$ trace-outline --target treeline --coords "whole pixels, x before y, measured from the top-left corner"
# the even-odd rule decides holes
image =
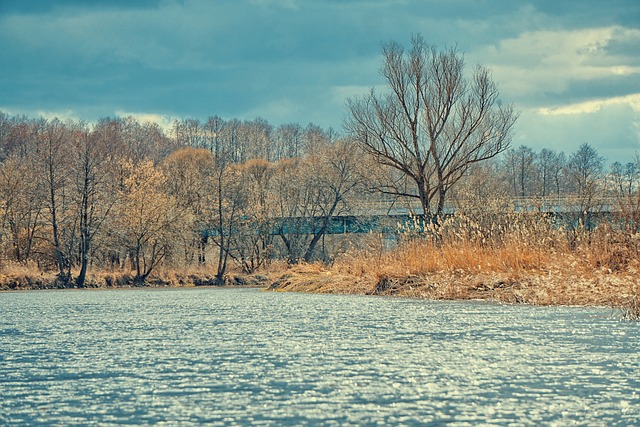
[[[498,167],[507,178],[511,195],[518,197],[548,197],[581,194],[589,194],[602,196],[624,194],[630,195],[637,190],[640,173],[640,158],[636,157],[627,163],[614,162],[608,167],[604,158],[598,154],[594,148],[585,143],[578,148],[575,152],[568,155],[562,152],[547,149],[543,149],[537,152],[528,147],[524,146],[509,150],[499,161]]]
[[[213,265],[218,283],[223,283],[229,265],[233,263],[250,273],[274,258],[283,258],[293,263],[314,258],[331,216],[338,215],[346,209],[346,200],[362,182],[356,150],[333,133],[312,125],[304,127],[294,124],[274,128],[262,119],[245,122],[214,117],[203,123],[196,120],[177,121],[170,132],[165,132],[156,124],[142,123],[132,118],[104,119],[95,124],[69,121],[34,119],[0,114],[0,245],[2,262],[32,263],[42,270],[55,270],[61,286],[84,286],[89,267],[133,271],[133,282],[143,282],[157,266]],[[292,218],[285,223],[274,222],[274,218]],[[313,232],[308,231],[311,220]]]
[[[30,264],[42,270],[55,270],[61,286],[84,286],[89,268],[130,271],[134,282],[142,283],[160,265],[175,267],[206,265],[214,270],[217,283],[223,283],[230,265],[251,273],[277,258],[290,262],[328,260],[342,249],[328,250],[324,242],[331,217],[351,212],[363,202],[380,196],[373,192],[386,179],[399,180],[352,142],[318,126],[290,124],[274,127],[264,120],[242,121],[213,117],[204,122],[192,119],[177,121],[167,132],[154,123],[142,123],[132,118],[103,119],[93,125],[81,122],[14,117],[0,112],[0,262]],[[599,195],[636,194],[638,185],[638,160],[625,165],[615,163],[607,170],[604,159],[588,144],[569,155],[548,150],[536,152],[524,146],[470,168],[450,196],[453,202],[474,193],[481,201],[491,197],[579,195],[589,201]]]
[[[637,155],[624,164],[618,162],[608,163],[591,145],[584,143],[573,153],[543,149],[537,151],[525,146],[510,149],[495,158],[473,166],[452,193],[449,202],[457,211],[489,211],[491,204],[503,211],[520,208],[545,212],[563,211],[564,226],[576,232],[580,228],[590,228],[603,219],[602,212],[610,212],[609,219],[628,232],[637,233],[640,229],[640,157]]]

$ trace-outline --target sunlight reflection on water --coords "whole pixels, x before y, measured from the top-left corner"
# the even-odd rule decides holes
[[[609,310],[584,308],[509,306],[472,302],[440,302],[374,297],[266,293],[251,289],[146,289],[136,290],[0,293],[0,425],[133,425],[142,424],[231,426],[236,425],[280,426],[285,425],[487,425],[640,425],[640,325],[617,321]]]

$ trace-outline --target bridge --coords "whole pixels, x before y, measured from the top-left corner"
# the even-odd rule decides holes
[[[383,233],[393,233],[402,228],[409,228],[415,223],[416,217],[422,213],[421,205],[416,201],[410,201],[396,202],[388,200],[370,200],[358,203],[349,209],[346,213],[329,218],[324,234]],[[534,213],[544,213],[560,218],[564,217],[572,220],[587,213],[590,218],[607,216],[620,210],[622,202],[616,198],[608,197],[592,198],[588,203],[577,197],[559,197],[537,198],[529,197],[493,199],[491,209],[503,212]],[[325,217],[285,217],[271,219],[266,227],[270,235],[288,234],[316,234],[322,231]],[[454,200],[445,206],[443,217],[448,217],[461,210],[474,211],[471,207],[459,208],[464,205]],[[215,230],[209,230],[206,234],[213,235],[217,234]],[[485,206],[474,208],[478,210],[489,208]]]
[[[618,211],[629,201],[615,197],[593,197],[589,199],[573,196],[529,197],[523,197],[494,198],[490,200],[492,206],[506,212],[532,212],[555,213],[580,213],[586,210],[590,212],[604,212],[609,213]],[[350,210],[350,214],[357,216],[380,215],[384,216],[411,215],[422,214],[422,207],[417,199],[397,201],[380,199],[359,202]],[[444,204],[444,215],[450,215],[460,210],[473,210],[490,208],[485,204],[479,205],[474,208],[472,202],[457,199],[453,199]]]

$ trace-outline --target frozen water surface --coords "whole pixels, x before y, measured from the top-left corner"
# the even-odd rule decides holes
[[[548,308],[464,302],[443,302],[371,297],[268,293],[247,289],[130,290],[0,293],[0,425],[101,425],[324,426],[503,425],[526,426],[555,425],[640,425],[640,325],[618,321],[610,310],[557,307]]]

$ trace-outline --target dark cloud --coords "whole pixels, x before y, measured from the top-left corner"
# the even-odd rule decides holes
[[[44,14],[56,11],[73,9],[96,10],[101,9],[108,10],[147,9],[157,9],[168,0],[67,0],[0,0],[0,14],[12,14],[16,13],[25,14]]]
[[[565,89],[559,92],[545,92],[544,96],[541,100],[550,105],[575,104],[592,100],[621,97],[635,93],[640,93],[640,85],[638,75],[625,75],[595,78],[584,80],[572,80]]]
[[[617,31],[614,33],[614,37],[601,47],[604,55],[617,58],[624,58],[626,65],[633,65],[640,66],[640,27],[637,31],[631,32],[625,32]]]
[[[413,33],[421,33],[428,42],[441,46],[457,44],[471,66],[477,63],[492,66],[506,100],[525,110],[583,102],[596,98],[619,97],[639,92],[637,67],[640,63],[640,1],[561,0],[535,0],[520,2],[501,0],[183,0],[67,0],[0,0],[0,94],[0,108],[12,111],[73,111],[80,118],[91,120],[120,111],[202,118],[216,114],[226,118],[260,116],[275,122],[315,122],[323,126],[341,127],[345,98],[382,83],[379,73],[381,43],[394,40],[407,45]],[[584,124],[576,118],[553,117],[553,126],[544,126],[545,117],[540,118],[540,132],[553,130],[557,135],[546,139],[560,141],[569,134],[562,129]],[[580,39],[593,34],[572,31],[614,27],[609,38],[596,39],[593,45],[581,46]],[[625,120],[617,128],[629,130],[636,113],[626,111],[624,116],[607,115],[607,120]],[[522,129],[530,129],[534,119],[526,114],[521,117]],[[605,71],[612,67],[621,67],[618,75]]]
[[[636,27],[640,26],[640,2],[633,0],[608,0],[604,2],[600,0],[565,1],[557,0],[536,0],[531,2],[535,9],[554,19],[559,24],[566,28],[578,28],[596,25],[600,26],[617,25]]]

